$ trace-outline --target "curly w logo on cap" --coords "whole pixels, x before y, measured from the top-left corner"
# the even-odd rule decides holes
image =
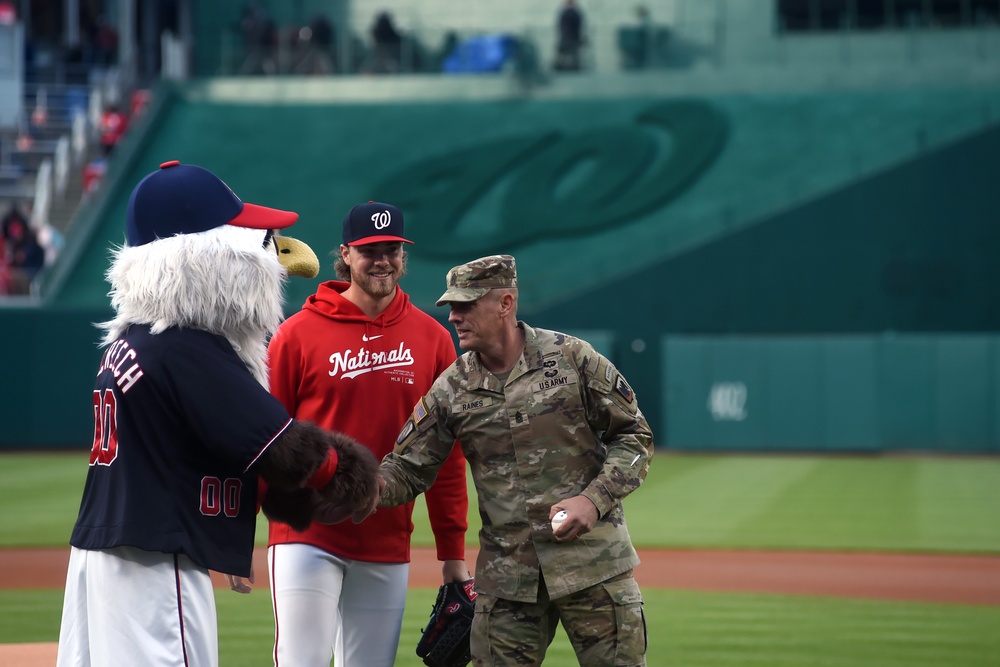
[[[343,222],[343,245],[354,246],[371,244],[381,242],[399,242],[412,244],[412,241],[404,237],[403,216],[400,210],[394,205],[379,202],[369,201],[369,202],[355,206],[348,212]]]

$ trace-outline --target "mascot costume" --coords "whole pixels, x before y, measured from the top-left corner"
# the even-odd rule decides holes
[[[126,245],[114,249],[108,276],[115,318],[99,326],[105,331],[93,395],[94,435],[81,507],[73,531],[56,665],[218,666],[217,618],[210,571],[250,578],[257,511],[302,530],[314,520],[329,523],[365,517],[378,501],[377,462],[369,450],[347,437],[292,418],[267,389],[266,343],[282,319],[283,287],[287,275],[316,276],[320,264],[307,245],[277,233],[297,221],[295,213],[242,202],[223,181],[206,169],[171,161],[147,176],[133,189],[127,208]]]

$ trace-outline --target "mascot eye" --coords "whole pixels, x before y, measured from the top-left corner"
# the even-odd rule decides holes
[[[270,229],[266,231],[262,247],[266,249],[271,242],[274,236],[274,231]]]

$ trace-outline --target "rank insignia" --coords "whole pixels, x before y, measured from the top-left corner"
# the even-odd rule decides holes
[[[616,381],[615,388],[623,397],[627,402],[631,403],[634,398],[634,392],[630,386],[623,377],[619,374]]]

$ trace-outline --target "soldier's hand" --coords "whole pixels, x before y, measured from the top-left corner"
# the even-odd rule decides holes
[[[352,515],[352,520],[355,524],[359,523],[369,516],[377,511],[382,492],[386,486],[386,482],[380,473],[376,471],[376,486],[373,496]]]
[[[558,502],[550,508],[549,520],[559,511],[565,511],[568,515],[557,530],[553,531],[553,535],[556,541],[562,542],[569,541],[592,530],[598,518],[598,510],[590,499],[582,495],[578,495]]]

